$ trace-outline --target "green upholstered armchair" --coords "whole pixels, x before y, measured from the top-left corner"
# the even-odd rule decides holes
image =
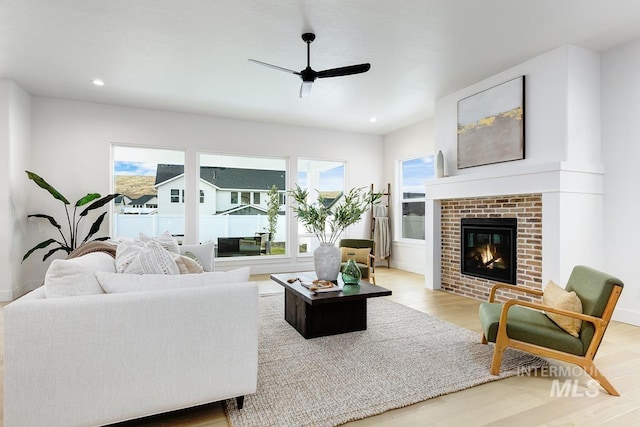
[[[348,248],[359,249],[369,249],[368,254],[365,250],[360,257],[360,250],[356,259],[356,263],[360,269],[362,274],[362,279],[366,279],[371,283],[375,284],[375,267],[374,263],[375,251],[375,244],[374,240],[368,239],[340,239],[339,246],[343,255],[342,258],[341,271],[344,266],[348,258],[347,259]]]
[[[607,274],[585,266],[575,266],[565,288],[567,292],[574,291],[581,301],[583,314],[552,308],[541,304],[512,299],[503,304],[493,302],[498,289],[503,288],[543,296],[543,291],[517,286],[498,284],[492,288],[488,301],[480,305],[479,314],[483,332],[482,343],[495,342],[494,353],[490,373],[498,376],[504,349],[510,347],[538,355],[575,364],[581,367],[611,395],[620,396],[616,390],[595,366],[593,361],[617,302],[623,286],[620,280]],[[557,325],[539,309],[583,320],[578,338],[573,336]]]

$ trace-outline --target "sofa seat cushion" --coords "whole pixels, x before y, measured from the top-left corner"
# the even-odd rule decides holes
[[[557,325],[542,312],[522,307],[515,306],[510,308],[508,317],[507,334],[509,338],[558,350],[578,355],[584,355],[585,350],[581,340],[569,334]],[[484,302],[479,307],[479,315],[484,334],[488,341],[495,342],[502,308],[504,304]]]
[[[54,298],[105,293],[96,278],[95,274],[97,271],[115,273],[116,269],[114,260],[112,256],[103,252],[93,252],[79,257],[65,260],[59,259],[54,260],[49,267],[45,275],[44,286],[46,298]]]
[[[143,274],[145,275],[101,272],[96,273],[97,280],[106,293],[114,293],[148,291],[153,291],[171,289],[197,287],[225,283],[241,283],[249,281],[250,271],[250,267],[244,267],[224,272],[206,272],[199,274],[171,275],[157,274]]]

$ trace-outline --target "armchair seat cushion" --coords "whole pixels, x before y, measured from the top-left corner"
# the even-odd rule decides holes
[[[585,354],[585,350],[582,341],[566,332],[557,325],[542,312],[516,306],[510,308],[508,317],[507,332],[509,338],[581,356]],[[488,341],[495,342],[502,308],[504,304],[484,302],[480,304],[479,315],[484,334]]]

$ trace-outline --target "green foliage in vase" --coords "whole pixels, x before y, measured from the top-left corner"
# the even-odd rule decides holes
[[[51,238],[40,243],[29,250],[22,259],[23,263],[31,254],[40,249],[44,249],[54,245],[43,257],[44,261],[58,251],[65,251],[68,255],[81,244],[88,242],[99,230],[107,212],[102,213],[94,222],[84,239],[80,241],[78,236],[80,223],[87,215],[91,211],[101,208],[120,194],[110,194],[103,197],[98,193],[89,193],[85,196],[79,199],[75,204],[71,216],[69,209],[70,201],[46,181],[35,173],[29,171],[25,171],[29,179],[33,181],[40,187],[49,192],[50,195],[64,204],[66,216],[66,225],[68,229],[63,231],[63,226],[58,223],[52,216],[44,214],[32,214],[27,216],[30,218],[38,218],[47,220],[51,226],[55,228],[60,235],[60,239]],[[110,237],[99,237],[92,240],[100,241],[108,239]],[[90,204],[78,214],[77,212],[78,208],[86,205]]]
[[[308,232],[315,234],[321,243],[335,243],[345,229],[349,226],[359,222],[363,214],[369,210],[371,206],[380,200],[382,194],[369,191],[364,191],[365,187],[353,188],[343,195],[342,201],[330,208],[325,205],[319,192],[315,202],[309,201],[309,191],[296,185],[295,190],[289,190],[290,195],[296,203],[293,207],[293,211]]]

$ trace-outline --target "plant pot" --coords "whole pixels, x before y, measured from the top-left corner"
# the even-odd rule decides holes
[[[318,280],[323,280],[336,281],[340,270],[341,260],[341,253],[339,248],[332,243],[321,243],[319,247],[314,250],[314,267]]]

